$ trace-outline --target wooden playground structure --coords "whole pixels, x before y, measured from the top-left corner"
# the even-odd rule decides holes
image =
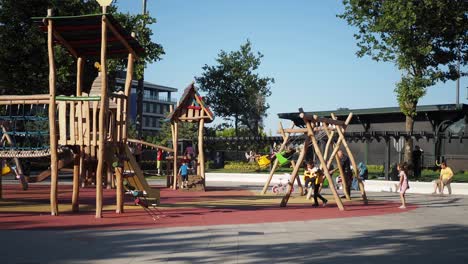
[[[297,127],[293,124],[290,129],[284,129],[280,122],[279,132],[283,139],[283,141],[278,152],[282,152],[287,146],[293,134],[301,134],[305,136],[302,149],[297,160],[293,165],[293,170],[291,174],[287,191],[281,202],[280,206],[284,208],[287,204],[292,192],[294,182],[297,180],[301,195],[303,191],[298,173],[307,153],[308,146],[312,144],[315,154],[320,162],[320,167],[324,173],[327,180],[328,180],[330,189],[337,204],[339,210],[344,210],[343,202],[338,194],[329,170],[330,166],[335,159],[342,179],[344,179],[344,171],[341,167],[337,153],[341,146],[344,147],[353,167],[354,176],[358,181],[361,194],[363,200],[367,205],[367,197],[361,179],[358,177],[357,164],[344,136],[346,128],[352,117],[352,113],[350,113],[345,121],[338,120],[332,113],[332,118],[323,118],[315,115],[311,116],[305,114],[301,107],[299,116],[304,120],[305,127]],[[277,157],[274,162],[268,178],[261,193],[265,195],[280,161]],[[317,140],[325,136],[328,137],[324,152],[322,152]],[[344,193],[347,199],[350,200],[350,196],[347,191],[346,184],[352,184],[342,180]]]
[[[198,155],[196,163],[197,165],[196,175],[192,175],[188,178],[195,182],[193,182],[193,186],[204,190],[205,184],[205,162],[203,138],[204,124],[212,122],[214,119],[214,115],[204,102],[202,97],[199,95],[193,81],[185,90],[176,108],[169,114],[168,118],[171,123],[171,127],[173,147],[173,171],[172,184],[173,189],[177,189],[178,165],[179,154],[177,149],[178,135],[178,122],[194,122],[198,123]]]
[[[13,120],[36,120],[37,113],[32,110],[30,115],[24,115],[25,109],[48,109],[40,119],[48,124],[48,129],[42,136],[46,135],[49,144],[43,144],[42,149],[25,148],[12,144],[5,148],[0,149],[0,158],[25,158],[50,156],[50,207],[51,215],[58,215],[58,152],[65,146],[73,150],[73,178],[72,211],[79,212],[79,196],[80,178],[84,178],[95,172],[96,204],[96,218],[102,217],[103,199],[103,184],[104,174],[116,187],[116,213],[122,213],[124,208],[124,180],[130,181],[156,203],[160,201],[159,190],[150,188],[128,146],[127,121],[131,85],[134,69],[134,63],[144,51],[133,35],[124,30],[112,16],[106,13],[106,6],[103,6],[103,14],[66,17],[54,17],[50,8],[47,13],[47,17],[33,18],[40,28],[47,33],[47,40],[49,64],[49,94],[23,95],[0,95],[0,106],[5,106],[7,119],[0,119],[3,127]],[[54,50],[54,44],[61,44],[76,60],[76,93],[72,96],[56,96],[56,70]],[[124,91],[110,94],[108,84],[107,62],[109,58],[128,59]],[[89,93],[83,92],[83,72],[85,60],[91,61],[99,61],[100,71]],[[18,136],[22,133],[31,135],[34,133],[14,130],[1,133],[6,137],[10,135]],[[93,168],[92,163],[97,163],[97,167]],[[166,147],[165,151],[173,151]],[[17,114],[23,111],[23,116]]]

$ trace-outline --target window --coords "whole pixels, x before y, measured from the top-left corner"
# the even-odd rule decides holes
[[[148,127],[149,127],[150,123],[150,121],[151,121],[149,117],[145,117],[147,118],[144,117],[144,122],[145,126]]]

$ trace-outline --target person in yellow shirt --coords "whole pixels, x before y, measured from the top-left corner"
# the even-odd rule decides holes
[[[314,191],[314,202],[313,206],[316,207],[318,207],[318,198],[323,201],[322,202],[324,207],[327,205],[328,200],[323,197],[320,193],[320,190],[324,180],[324,175],[323,171],[317,168],[314,168],[312,171],[315,177],[312,177],[316,180],[315,181],[313,185]]]
[[[438,189],[440,194],[444,194],[443,193],[444,186],[448,186],[449,194],[451,194],[451,192],[450,183],[454,174],[450,167],[447,166],[446,162],[442,162],[441,164],[441,168],[440,175],[439,179],[433,181],[434,185],[434,192],[431,194],[436,194]]]

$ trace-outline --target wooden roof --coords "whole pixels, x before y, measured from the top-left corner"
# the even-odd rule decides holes
[[[213,114],[196,90],[194,83],[192,82],[185,90],[180,100],[178,105],[174,111],[166,118],[171,121],[193,122],[202,119],[204,119],[206,123],[210,123],[215,119]]]
[[[64,46],[74,57],[100,58],[101,36],[101,26],[103,14],[91,14],[93,15],[71,16],[45,17],[34,17],[32,18],[39,26],[43,31],[47,32],[47,21],[51,19],[54,23],[54,41]],[[144,50],[135,38],[127,31],[109,14],[105,14],[104,16],[110,30],[107,31],[107,41],[108,45],[107,52],[109,58],[125,58],[129,53],[133,53],[136,58],[144,54]]]

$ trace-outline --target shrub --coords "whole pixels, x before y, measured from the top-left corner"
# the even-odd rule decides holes
[[[227,170],[229,170],[241,172],[255,172],[260,170],[259,166],[255,163],[251,163],[235,161],[229,161],[231,162],[227,162],[224,167]]]

